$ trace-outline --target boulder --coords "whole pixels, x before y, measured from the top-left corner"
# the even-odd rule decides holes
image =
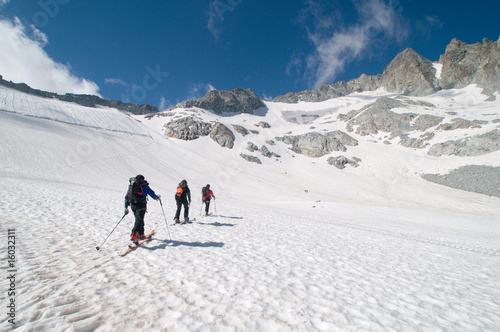
[[[234,145],[235,136],[229,128],[221,123],[216,123],[213,127],[210,133],[210,137],[220,145],[220,146],[225,147],[232,149]]]

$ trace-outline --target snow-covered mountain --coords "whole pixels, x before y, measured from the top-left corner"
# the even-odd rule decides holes
[[[133,329],[156,331],[269,331],[442,330],[495,331],[499,325],[499,280],[500,198],[453,189],[424,180],[422,174],[446,173],[465,165],[500,167],[500,151],[474,156],[437,156],[427,153],[436,143],[489,133],[498,126],[499,102],[485,102],[478,88],[471,86],[464,89],[444,91],[427,97],[407,97],[383,93],[357,93],[321,103],[288,104],[268,102],[262,114],[218,115],[202,109],[179,109],[157,117],[131,116],[110,108],[91,108],[0,87],[0,175],[5,194],[1,196],[2,222],[0,248],[12,258],[2,263],[2,331],[15,327],[19,331],[111,331]],[[440,123],[426,130],[435,134],[422,149],[403,146],[401,136],[382,131],[365,134],[348,114],[366,112],[383,97],[407,105],[389,109],[397,115],[410,112],[443,117]],[[144,174],[155,192],[162,195],[163,211],[157,202],[150,200],[145,228],[157,230],[152,241],[127,256],[118,256],[126,247],[133,219],[130,215],[119,223],[123,210],[123,198],[130,176]],[[167,123],[187,117],[203,123],[224,125],[234,131],[233,148],[223,147],[215,134],[188,141],[165,137]],[[356,144],[343,144],[345,151],[332,150],[319,157],[306,156],[304,142],[277,138],[306,134],[314,131],[322,135],[339,130],[355,140]],[[175,209],[173,197],[177,182],[186,178],[192,191],[191,217],[198,219],[190,225],[170,226],[172,242],[165,221],[171,222]],[[217,197],[210,217],[201,218],[200,189],[209,182]],[[440,125],[453,126],[456,118],[481,121],[476,125],[454,130],[438,129]],[[342,156],[357,162],[342,169],[328,163],[328,159]],[[258,157],[262,164],[248,162],[241,154]],[[419,117],[414,117],[410,124],[413,129]],[[409,138],[421,132],[407,131]],[[265,145],[272,157],[264,157]],[[247,150],[255,144],[257,151]]]
[[[5,192],[1,197],[0,251],[8,256],[2,263],[0,331],[118,331],[134,329],[153,331],[425,331],[429,330],[496,331],[500,325],[500,243],[499,152],[500,101],[482,93],[484,88],[469,84],[463,88],[442,90],[427,96],[408,96],[383,90],[355,92],[326,101],[290,103],[263,101],[264,106],[252,113],[217,113],[191,105],[152,115],[131,115],[106,106],[88,107],[0,86],[0,179]],[[146,217],[146,230],[155,229],[154,239],[123,258],[117,255],[126,249],[134,218],[130,214],[120,221],[129,177],[143,173],[155,192],[162,196],[162,205],[151,199]],[[191,225],[170,226],[175,211],[174,192],[179,181],[186,178],[192,191]],[[201,217],[201,188],[209,182],[216,196],[210,217]]]

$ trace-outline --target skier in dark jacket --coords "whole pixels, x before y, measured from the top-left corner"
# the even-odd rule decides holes
[[[212,190],[210,188],[210,184],[207,184],[206,186],[202,188],[202,201],[205,205],[205,216],[208,216],[209,212],[210,201],[213,197],[215,201],[215,197]]]
[[[189,188],[186,180],[182,180],[177,188],[175,197],[177,208],[174,220],[176,224],[180,223],[179,219],[182,206],[184,206],[184,222],[189,222],[189,205],[191,201],[190,189]]]
[[[145,179],[143,175],[138,175],[134,178],[130,178],[129,182],[130,182],[129,188],[125,197],[125,214],[129,213],[128,208],[130,205],[135,217],[135,223],[131,233],[131,238],[132,242],[136,243],[145,237],[144,232],[144,218],[147,208],[147,195],[156,200],[160,200],[160,196],[155,194],[155,192],[149,187],[149,183]]]

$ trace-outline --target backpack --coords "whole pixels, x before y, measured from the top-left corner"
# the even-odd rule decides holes
[[[136,178],[131,178],[128,193],[128,201],[131,203],[136,203],[145,199],[145,197],[143,194],[142,183]]]
[[[208,196],[208,189],[207,187],[203,187],[202,190],[202,200],[205,200]]]
[[[176,193],[176,198],[180,198],[182,195],[184,191],[185,186],[181,185],[180,184],[177,188]]]

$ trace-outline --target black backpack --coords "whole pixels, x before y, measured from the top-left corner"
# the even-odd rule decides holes
[[[203,187],[202,190],[202,195],[203,199],[206,199],[208,195],[208,189],[207,187]]]
[[[130,178],[130,183],[128,193],[128,201],[131,203],[136,203],[145,200],[145,196],[143,194],[142,185],[143,183],[136,177],[134,178]]]

